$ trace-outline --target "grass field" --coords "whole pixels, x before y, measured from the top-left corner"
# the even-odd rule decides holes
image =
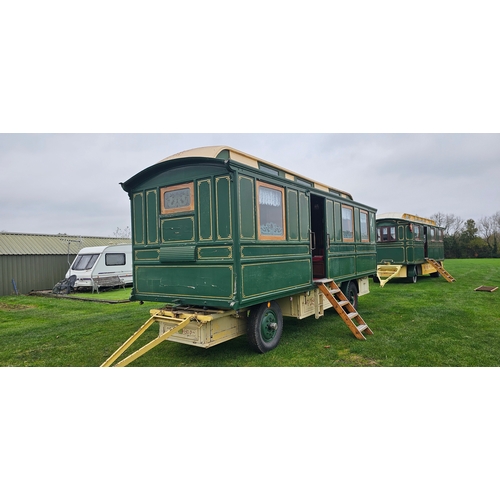
[[[355,339],[340,318],[330,309],[319,321],[312,318],[300,320],[285,317],[282,340],[278,348],[261,356],[250,350],[245,337],[240,337],[207,350],[166,341],[129,366],[218,367],[489,367],[500,366],[500,292],[474,292],[475,288],[482,285],[500,286],[500,259],[475,260],[447,260],[444,266],[457,280],[450,284],[442,278],[423,277],[415,284],[392,280],[383,289],[371,282],[371,293],[360,298],[358,310],[375,334],[362,341]],[[149,316],[149,310],[159,304],[93,302],[33,296],[0,296],[0,366],[81,367],[99,367]],[[104,300],[124,300],[131,293],[129,289],[97,294],[83,294],[82,297]],[[145,341],[155,337],[153,332],[144,334]]]

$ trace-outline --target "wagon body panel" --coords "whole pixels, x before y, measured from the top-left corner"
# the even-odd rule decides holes
[[[358,203],[347,193],[296,175],[289,171],[232,149],[210,148],[173,156],[144,170],[122,184],[131,201],[134,278],[133,299],[226,309],[237,309],[314,290],[313,277],[330,277],[341,282],[355,281],[373,275],[376,269],[375,209]],[[196,156],[200,154],[212,154],[218,157]]]

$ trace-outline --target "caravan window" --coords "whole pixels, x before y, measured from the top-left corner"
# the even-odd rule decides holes
[[[81,271],[91,269],[94,265],[100,254],[83,254],[78,256],[73,265],[71,269]]]
[[[107,253],[105,256],[105,262],[106,266],[114,266],[125,265],[126,261],[125,253]]]
[[[169,214],[181,212],[192,211],[194,210],[194,194],[193,183],[191,183],[161,188],[161,198],[162,202],[161,211],[162,214]]]
[[[377,242],[381,243],[386,242],[395,241],[397,240],[396,235],[396,227],[394,226],[385,226],[377,228]]]
[[[352,242],[354,241],[353,208],[346,206],[342,206],[342,220],[343,242]]]
[[[258,211],[258,223],[259,239],[266,240],[285,240],[286,237],[285,232],[284,189],[257,181]]]

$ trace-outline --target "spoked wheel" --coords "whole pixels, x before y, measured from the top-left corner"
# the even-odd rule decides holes
[[[354,308],[355,309],[357,309],[358,303],[358,291],[355,283],[351,281],[347,286],[346,297]]]
[[[413,266],[408,274],[407,281],[411,283],[416,283],[418,275],[417,266]]]
[[[251,309],[248,321],[247,332],[248,341],[254,350],[261,353],[267,352],[275,348],[279,343],[281,337],[283,326],[283,317],[279,306],[276,302],[272,301],[255,306]]]

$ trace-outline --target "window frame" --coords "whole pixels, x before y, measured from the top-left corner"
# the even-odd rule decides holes
[[[342,232],[342,241],[345,242],[350,243],[355,241],[355,237],[354,216],[354,207],[347,205],[342,204],[341,207]],[[344,209],[350,210],[349,211],[351,215],[350,219],[351,223],[351,231],[352,237],[346,237],[344,233],[345,232],[344,225]]]
[[[108,252],[110,253],[105,253],[105,264],[107,267],[122,266],[126,265],[126,256],[125,252]],[[116,256],[118,255],[123,256],[123,263],[111,264],[108,263],[108,256]]]
[[[179,184],[171,186],[164,187],[160,189],[161,211],[161,215],[167,215],[180,213],[185,212],[190,212],[194,211],[195,200],[194,199],[194,182],[188,182],[190,183]],[[165,194],[168,192],[181,190],[182,189],[189,189],[190,195],[190,204],[182,206],[183,207],[167,208],[165,206]]]
[[[257,236],[258,240],[267,241],[286,241],[286,222],[285,199],[285,188],[271,184],[261,181],[256,181],[256,197],[257,219]],[[261,233],[261,211],[259,199],[260,199],[260,189],[261,187],[281,192],[281,211],[282,223],[283,235],[266,235]]]
[[[376,228],[377,234],[377,243],[389,243],[393,242],[398,241],[397,229],[397,225],[390,225],[386,226],[380,226]],[[388,239],[383,241],[382,236],[382,230],[387,229]],[[391,230],[392,228],[394,234],[394,238],[391,237]]]
[[[368,211],[367,211],[360,209],[360,234],[361,242],[370,242],[370,228],[369,215]],[[363,230],[362,216],[366,216],[366,238],[363,237],[362,228]]]

